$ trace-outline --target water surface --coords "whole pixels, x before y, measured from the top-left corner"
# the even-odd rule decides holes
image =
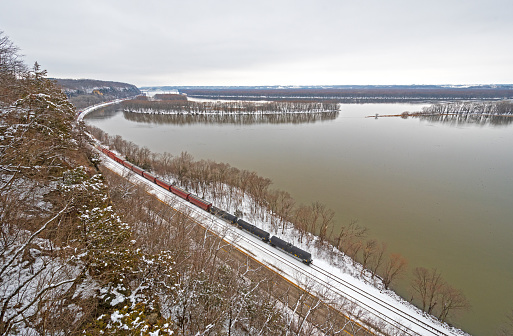
[[[390,252],[399,252],[408,258],[411,269],[418,266],[438,268],[446,280],[455,287],[462,289],[474,307],[455,324],[473,335],[493,335],[507,312],[513,309],[513,159],[511,148],[513,141],[513,128],[510,119],[492,123],[485,121],[471,123],[454,120],[439,120],[388,118],[364,118],[376,114],[397,114],[421,109],[421,105],[401,104],[342,105],[339,114],[299,121],[267,119],[225,120],[151,118],[120,112],[96,112],[86,118],[87,123],[98,127],[112,135],[117,135],[154,151],[178,154],[185,150],[198,159],[210,159],[228,163],[238,168],[251,170],[271,179],[274,187],[288,191],[299,202],[308,203],[319,201],[336,211],[336,223],[346,224],[355,219],[362,225],[369,228],[371,236],[387,243]],[[410,297],[403,282],[397,290],[406,297]]]

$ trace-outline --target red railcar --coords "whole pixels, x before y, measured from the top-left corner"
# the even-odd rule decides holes
[[[190,202],[197,206],[206,211],[209,211],[211,206],[212,206],[212,203],[203,199],[202,199],[195,195],[191,194],[189,194],[188,198],[189,202]]]
[[[167,190],[170,190],[170,185],[165,182],[158,179],[156,179],[155,183],[160,186]]]
[[[170,186],[169,190],[173,193],[182,198],[186,200],[188,200],[188,195],[189,197],[190,193],[178,187],[172,186]]]
[[[134,165],[132,165],[132,171],[133,171],[137,174],[142,176],[143,174],[143,170],[138,167]]]
[[[155,177],[150,174],[147,173],[143,171],[142,174],[142,176],[151,181],[155,183],[156,179]]]

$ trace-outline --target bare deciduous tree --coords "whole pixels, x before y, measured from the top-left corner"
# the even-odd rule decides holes
[[[439,312],[437,317],[443,322],[447,321],[447,319],[461,312],[466,311],[470,309],[470,304],[465,296],[461,290],[454,288],[446,283],[443,287],[441,291],[440,298],[440,304],[438,308]]]
[[[436,269],[428,270],[422,267],[417,267],[414,271],[414,275],[411,286],[414,293],[420,302],[421,308],[428,313],[435,315],[442,321],[444,321],[460,312],[470,309],[470,304],[463,293],[459,290],[452,287],[443,279],[440,272]]]
[[[429,270],[422,267],[418,267],[414,269],[413,275],[412,286],[413,292],[417,294],[422,306],[422,310],[427,312],[431,314],[433,310],[438,303],[438,298],[444,285],[444,281],[441,276],[441,274],[438,270],[434,269]]]
[[[392,282],[402,275],[405,271],[407,266],[407,261],[404,257],[399,254],[395,253],[390,255],[389,259],[385,262],[383,271],[382,272],[382,281],[385,289],[388,289]]]
[[[371,239],[367,241],[366,242],[362,250],[362,266],[361,275],[362,277],[364,272],[367,267],[368,267],[369,263],[373,257],[378,247],[378,243],[376,239]]]

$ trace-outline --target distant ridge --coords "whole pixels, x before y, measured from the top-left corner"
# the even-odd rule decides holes
[[[409,88],[414,89],[431,89],[438,88],[443,89],[452,88],[467,89],[471,88],[492,89],[496,89],[500,88],[507,89],[513,89],[513,84],[445,84],[435,85],[429,84],[427,85],[415,84],[409,85],[298,85],[263,85],[257,86],[169,86],[147,86],[139,87],[140,90],[161,90],[169,91],[183,89],[251,89],[330,89],[381,89],[385,88],[396,89],[405,89]]]
[[[190,97],[218,99],[254,99],[287,100],[307,99],[312,100],[331,100],[348,103],[355,102],[419,102],[449,100],[462,100],[485,99],[490,100],[513,99],[513,84],[488,84],[484,85],[327,85],[305,86],[153,86],[141,87],[141,91],[175,91],[186,94]]]
[[[110,81],[105,81],[90,79],[57,79],[53,78],[61,88],[68,98],[76,108],[81,108],[110,100],[135,96],[141,94],[141,91],[134,85],[126,83]]]

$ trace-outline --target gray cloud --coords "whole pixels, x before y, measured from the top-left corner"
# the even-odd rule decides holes
[[[457,83],[510,83],[513,73],[513,50],[509,42],[513,29],[513,23],[509,18],[513,5],[510,0],[470,1],[433,0],[428,2],[367,0],[363,1],[332,0],[310,1],[275,0],[251,1],[91,1],[79,2],[60,0],[47,1],[22,0],[2,3],[0,27],[22,50],[28,62],[39,61],[49,72],[51,76],[91,78],[128,81],[137,85],[165,84],[188,85],[215,84],[219,85],[268,84],[366,84]]]

